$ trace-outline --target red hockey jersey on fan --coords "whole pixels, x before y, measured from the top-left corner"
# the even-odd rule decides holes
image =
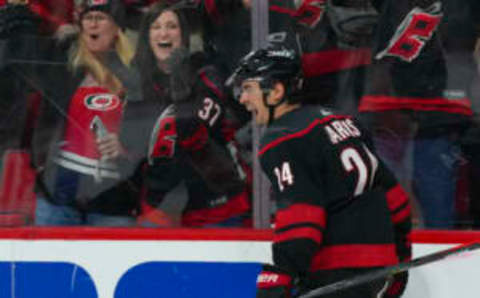
[[[68,117],[69,121],[66,122],[63,140],[61,144],[57,163],[68,169],[85,174],[108,176],[115,178],[119,174],[114,172],[116,168],[113,164],[105,162],[100,162],[102,157],[97,148],[96,141],[97,137],[95,129],[103,129],[103,133],[109,132],[114,133],[118,133],[122,114],[123,104],[119,97],[113,94],[103,87],[79,87],[71,100],[68,110]],[[101,169],[99,173],[94,171]],[[104,127],[94,127],[99,125]]]

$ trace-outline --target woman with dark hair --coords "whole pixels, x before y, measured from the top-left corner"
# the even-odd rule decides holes
[[[189,54],[190,31],[185,8],[175,5],[155,4],[145,16],[140,29],[137,50],[134,60],[137,67],[141,72],[140,76],[144,97],[143,101],[130,105],[125,116],[132,125],[124,129],[125,138],[130,138],[133,133],[139,138],[137,152],[148,152],[148,164],[145,178],[147,191],[142,206],[141,222],[145,225],[174,225],[174,219],[161,208],[165,196],[179,185],[184,185],[187,193],[186,204],[181,217],[182,224],[186,226],[230,225],[244,225],[250,214],[250,174],[246,165],[240,158],[234,138],[236,128],[235,121],[230,115],[223,88],[223,81],[217,74],[216,70],[208,64],[201,53]]]

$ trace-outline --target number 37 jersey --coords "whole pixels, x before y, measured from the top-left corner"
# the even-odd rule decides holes
[[[409,211],[408,198],[391,173],[375,154],[369,138],[356,121],[348,116],[338,115],[322,108],[306,106],[293,111],[276,120],[267,130],[262,139],[259,155],[262,168],[271,181],[277,206],[273,252],[275,264],[293,271],[300,272],[339,268],[381,266],[394,264],[398,261],[394,235],[395,225],[410,218]],[[305,251],[305,247],[310,248],[310,253],[305,253],[302,261],[297,250]],[[350,244],[355,244],[355,249],[347,249]],[[292,258],[298,261],[291,263]]]

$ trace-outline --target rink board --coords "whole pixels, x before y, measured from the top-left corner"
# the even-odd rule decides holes
[[[270,249],[271,231],[230,230],[142,229],[44,228],[15,228],[11,229],[0,229],[0,298],[46,298],[91,297],[110,298],[147,297],[204,298],[247,298],[255,296],[255,278],[260,269],[260,263],[271,261]],[[413,270],[405,298],[478,298],[477,280],[480,275],[480,250],[463,256],[452,258]],[[419,256],[459,244],[480,240],[480,233],[468,232],[435,232],[417,231],[414,235],[414,257]]]

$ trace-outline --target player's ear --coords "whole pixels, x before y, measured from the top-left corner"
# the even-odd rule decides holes
[[[276,82],[273,87],[270,93],[271,103],[274,104],[278,103],[285,95],[285,88],[283,84],[279,82]]]

